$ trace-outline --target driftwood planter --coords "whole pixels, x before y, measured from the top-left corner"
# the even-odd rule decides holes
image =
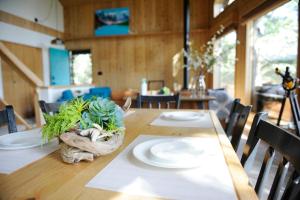
[[[112,134],[110,132],[109,136],[102,137],[98,135],[94,136],[93,130],[87,130],[83,131],[78,131],[66,132],[59,136],[62,141],[61,146],[60,152],[61,150],[61,156],[64,162],[69,163],[76,163],[82,160],[91,161],[96,157],[106,155],[111,153],[117,149],[122,145],[124,138],[124,131]],[[102,135],[106,135],[106,131],[102,131]]]

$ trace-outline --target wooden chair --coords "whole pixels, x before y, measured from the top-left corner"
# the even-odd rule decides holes
[[[61,103],[47,103],[43,100],[40,100],[39,103],[39,105],[43,113],[49,114],[53,114],[58,112],[59,110],[59,106],[60,108]]]
[[[4,107],[6,108],[5,109],[0,111],[0,124],[1,126],[5,124],[9,125],[8,126],[8,130],[10,134],[11,133],[17,132],[17,129],[15,116],[13,106],[9,105],[8,105]]]
[[[266,120],[268,116],[268,113],[266,112],[258,112],[254,117],[248,136],[246,143],[244,147],[243,154],[241,159],[241,163],[244,168],[245,164],[245,163],[249,156],[250,152],[250,147],[254,140],[254,137],[255,131],[260,120]],[[254,149],[252,152],[254,153]],[[256,152],[255,153],[256,155]]]
[[[280,189],[283,184],[283,180],[286,174],[287,165],[291,164],[295,170],[289,179],[288,183],[285,188],[283,195],[281,199],[289,199],[293,200],[300,199],[300,138],[264,120],[260,120],[256,129],[255,128],[252,144],[250,145],[249,152],[246,156],[244,161],[247,161],[248,157],[253,151],[259,140],[263,141],[269,146],[266,152],[259,174],[255,187],[255,191],[257,192],[258,196],[261,196],[263,190],[267,179],[269,174],[270,169],[275,156],[275,151],[281,154],[282,158],[278,166],[275,177],[272,184],[268,199],[278,199],[280,193]]]
[[[175,94],[177,95],[151,95],[147,96],[143,95],[138,95],[137,98],[137,107],[142,109],[143,103],[148,103],[148,108],[152,108],[153,106],[151,105],[156,104],[157,104],[157,106],[160,110],[162,102],[163,103],[167,105],[166,106],[169,110],[170,106],[170,103],[174,102],[175,104],[175,108],[179,110],[180,104],[179,94]]]
[[[233,103],[231,111],[229,116],[229,120],[227,124],[226,125],[225,131],[228,137],[230,138],[231,142],[232,145],[235,150],[236,151],[238,147],[244,128],[248,118],[249,114],[251,110],[252,106],[245,106],[241,104],[239,99],[235,99]]]

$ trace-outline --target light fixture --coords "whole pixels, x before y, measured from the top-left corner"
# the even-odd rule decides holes
[[[64,43],[64,41],[58,37],[54,38],[52,41],[51,39],[51,44],[56,45],[63,45]]]
[[[64,43],[64,41],[58,36],[60,35],[57,35],[52,41],[51,39],[51,44],[56,45],[63,45]],[[56,23],[56,30],[58,34],[58,7],[57,2],[58,1],[55,1],[55,7]]]

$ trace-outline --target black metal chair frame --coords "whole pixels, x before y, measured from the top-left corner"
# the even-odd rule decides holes
[[[161,107],[161,103],[166,103],[168,109],[169,107],[170,109],[170,102],[175,102],[175,105],[176,109],[179,109],[180,105],[180,101],[179,94],[180,93],[173,95],[148,95],[138,95],[137,98],[137,106],[138,108],[142,108],[142,104],[145,102],[148,103],[148,107],[151,108],[152,108],[152,103],[157,103],[159,110]]]
[[[293,200],[300,199],[300,138],[279,127],[276,126],[264,120],[260,120],[254,132],[254,136],[247,155],[245,155],[244,162],[246,162],[249,156],[253,151],[259,140],[264,141],[269,146],[265,155],[262,165],[255,187],[255,191],[260,194],[264,188],[264,184],[268,176],[268,172],[272,164],[273,160],[275,156],[275,151],[280,153],[282,155],[282,159],[277,169],[275,177],[272,184],[268,199],[277,199],[279,192],[280,187],[282,184],[282,179],[284,178],[285,172],[289,163],[291,163],[295,170],[291,176],[286,186],[285,190],[281,199],[289,199]]]
[[[236,151],[238,147],[243,131],[248,118],[249,114],[251,111],[252,106],[245,106],[241,104],[239,99],[235,99],[229,116],[229,120],[226,126],[225,131],[228,137],[231,138],[231,143],[233,147],[235,150]]]
[[[40,100],[39,103],[39,105],[43,113],[49,114],[53,114],[58,112],[59,110],[59,106],[60,108],[61,103],[47,103],[43,100]]]
[[[4,110],[0,111],[0,123],[1,125],[6,124],[8,125],[8,129],[9,133],[12,133],[17,132],[17,128],[15,116],[13,106],[9,105],[7,105]]]

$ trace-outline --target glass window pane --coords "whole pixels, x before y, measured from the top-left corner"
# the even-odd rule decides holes
[[[253,22],[253,56],[252,63],[254,67],[254,86],[261,86],[265,84],[280,84],[282,80],[281,77],[275,74],[275,68],[277,67],[283,71],[284,71],[286,66],[289,66],[293,76],[295,76],[297,59],[298,29],[298,8],[297,1],[293,0],[288,3],[259,18]]]
[[[220,38],[216,40],[216,42],[214,46],[214,52],[217,58],[216,62],[214,66],[214,71],[213,75],[214,79],[214,88],[225,88],[232,97],[234,96],[234,89],[235,71],[236,49],[236,33],[237,32],[233,31]]]

